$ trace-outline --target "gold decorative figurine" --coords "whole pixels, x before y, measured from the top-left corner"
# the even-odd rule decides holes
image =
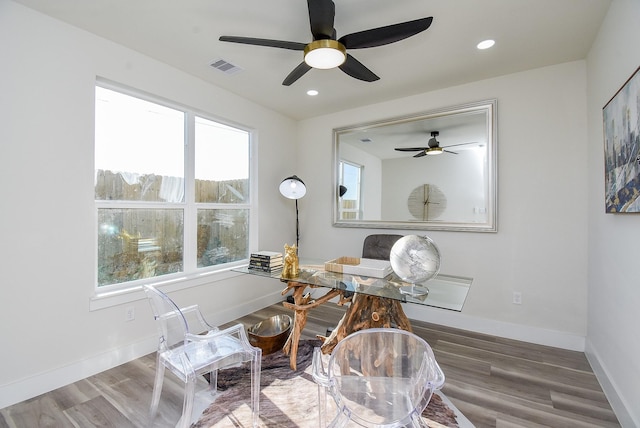
[[[281,278],[288,279],[294,278],[298,276],[299,270],[299,262],[297,254],[297,246],[285,244],[284,247],[285,250],[283,272],[282,270]]]

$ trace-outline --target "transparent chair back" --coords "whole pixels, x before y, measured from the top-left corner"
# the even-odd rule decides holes
[[[237,366],[245,362],[251,362],[251,404],[253,415],[253,425],[257,427],[259,419],[259,401],[261,358],[262,350],[250,345],[243,324],[238,324],[222,330],[208,324],[199,309],[198,305],[180,308],[164,293],[151,286],[144,285],[143,288],[149,300],[158,328],[158,343],[155,379],[150,410],[150,422],[154,419],[157,413],[166,367],[185,384],[185,389],[182,416],[176,427],[188,427],[191,422],[197,377],[209,373],[209,387],[212,394],[216,394],[217,384],[217,370]]]
[[[323,365],[320,347],[314,351],[313,370],[314,378],[319,386],[320,415],[320,426],[324,428],[326,417],[326,394],[331,395],[337,406],[337,412],[329,427],[344,427],[351,421],[365,427],[428,427],[421,415],[428,404],[434,391],[441,388],[444,383],[444,375],[437,363],[430,347],[424,340],[412,333],[403,330],[386,328],[365,329],[351,334],[337,344],[330,357],[326,369]]]

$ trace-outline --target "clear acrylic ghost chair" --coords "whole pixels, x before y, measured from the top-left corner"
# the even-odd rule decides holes
[[[337,408],[337,413],[329,426],[333,428],[345,426],[351,421],[365,427],[419,427],[428,428],[421,415],[431,398],[433,391],[441,388],[445,380],[444,375],[435,359],[431,348],[424,340],[412,333],[403,330],[388,328],[376,328],[357,331],[346,337],[335,346],[325,369],[320,348],[314,349],[313,362],[313,376],[318,385],[320,427],[326,427],[326,394],[332,396]]]
[[[150,424],[156,415],[161,394],[165,368],[167,368],[185,383],[185,389],[182,415],[176,427],[183,428],[190,426],[197,377],[209,373],[209,388],[214,395],[217,387],[217,370],[235,366],[247,361],[251,361],[251,400],[253,423],[254,427],[258,425],[259,413],[260,375],[262,350],[250,345],[243,325],[240,324],[221,330],[208,324],[202,315],[197,305],[180,309],[167,295],[151,286],[144,285],[143,288],[149,300],[158,327],[159,339],[157,354],[156,372],[149,417]]]

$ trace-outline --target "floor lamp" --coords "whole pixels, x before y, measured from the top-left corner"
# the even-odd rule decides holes
[[[299,239],[299,227],[298,204],[298,199],[302,198],[306,193],[306,187],[304,183],[300,178],[295,175],[286,178],[280,183],[279,190],[282,195],[287,198],[295,200],[296,214],[296,251],[298,251]]]

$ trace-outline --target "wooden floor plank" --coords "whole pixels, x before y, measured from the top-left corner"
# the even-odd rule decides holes
[[[606,397],[599,385],[591,385],[585,388],[584,385],[572,383],[561,375],[556,379],[550,379],[546,378],[534,371],[529,370],[525,372],[512,368],[494,367],[492,369],[492,375],[497,377],[509,379],[513,382],[518,382],[527,385],[542,385],[547,387],[551,390],[568,393],[573,396],[580,397],[596,401],[606,402],[608,404]]]
[[[517,397],[529,400],[536,403],[552,406],[553,402],[550,390],[546,387],[518,382],[514,382],[510,380],[498,378],[490,375],[482,375],[475,373],[469,373],[468,371],[448,365],[440,364],[446,376],[446,381],[455,381],[463,383],[490,391],[500,392],[513,397]]]
[[[25,401],[6,408],[0,411],[8,424],[9,427],[15,427],[20,428],[24,427],[53,428],[73,428],[73,425],[63,413],[64,409],[60,408],[53,397],[51,392]]]
[[[80,402],[86,401],[96,397],[100,396],[100,391],[89,381],[85,379],[57,389],[50,393],[51,398],[55,401],[58,407],[62,409],[66,409],[75,405]]]
[[[548,425],[543,425],[519,418],[506,414],[499,413],[496,417],[496,428],[546,428]]]
[[[607,402],[603,401],[595,401],[551,390],[551,398],[553,403],[553,407],[557,409],[567,410],[576,413],[580,413],[586,416],[612,422],[617,422],[617,418]]]
[[[581,385],[587,388],[599,388],[598,381],[592,371],[586,371],[576,370],[572,368],[553,365],[542,362],[537,359],[529,359],[502,354],[498,352],[488,351],[476,348],[466,345],[461,345],[444,342],[438,342],[437,347],[438,351],[447,353],[461,357],[466,357],[472,360],[486,361],[493,366],[498,366],[508,370],[512,370],[525,373],[533,373],[551,381],[561,379],[559,380],[569,382],[572,384]]]
[[[129,420],[113,406],[108,402],[104,396],[99,396],[84,402],[83,402],[64,411],[65,415],[74,423],[76,427],[89,427],[122,428],[133,428],[137,425]]]
[[[463,400],[500,413],[508,414],[526,420],[551,427],[599,428],[612,427],[619,427],[619,424],[585,416],[581,414],[557,409],[550,405],[539,404],[527,399],[510,396],[502,392],[492,391],[450,379],[442,390],[449,397],[454,397],[458,400]]]

